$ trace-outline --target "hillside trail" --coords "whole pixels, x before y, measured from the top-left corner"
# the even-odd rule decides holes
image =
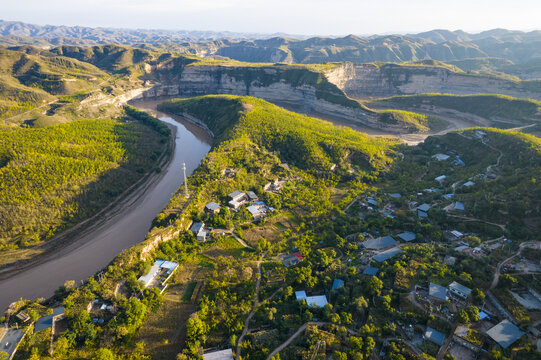
[[[541,246],[541,241],[535,241],[531,242],[526,242],[519,245],[519,249],[514,254],[507,258],[501,261],[497,266],[496,271],[494,274],[493,280],[489,289],[490,291],[498,285],[499,279],[501,272],[501,268],[507,263],[513,259],[521,254],[522,250],[530,245],[536,245]]]

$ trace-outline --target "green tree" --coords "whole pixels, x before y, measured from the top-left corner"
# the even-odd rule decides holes
[[[375,276],[371,276],[369,281],[368,284],[368,290],[370,294],[374,296],[378,296],[381,294],[381,290],[383,287],[383,283],[380,279]]]
[[[111,350],[107,348],[101,348],[97,350],[92,360],[115,360],[115,357]]]

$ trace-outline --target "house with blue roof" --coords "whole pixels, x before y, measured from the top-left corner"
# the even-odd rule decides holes
[[[402,233],[401,233],[396,236],[400,238],[400,239],[406,242],[408,242],[412,241],[416,239],[416,234],[412,232],[407,231]]]
[[[383,252],[374,256],[373,257],[372,259],[380,263],[385,261],[397,255],[398,254],[403,252],[404,251],[397,247],[390,249]]]
[[[375,267],[369,266],[363,270],[363,274],[366,275],[372,276],[376,276],[379,271],[379,269]]]
[[[366,249],[377,250],[379,250],[389,248],[395,246],[398,242],[390,236],[385,236],[374,239],[370,239],[365,241],[361,243],[361,246]]]
[[[336,290],[344,286],[344,281],[340,279],[334,279],[332,286],[332,290]]]
[[[445,339],[445,335],[442,333],[430,327],[427,327],[426,332],[425,330],[424,338],[438,345],[443,345]]]

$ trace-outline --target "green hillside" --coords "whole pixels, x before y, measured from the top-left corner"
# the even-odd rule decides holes
[[[534,116],[541,111],[541,102],[525,99],[520,99],[502,95],[462,95],[440,94],[421,94],[417,95],[396,96],[364,103],[368,106],[395,108],[406,108],[411,109],[434,106],[440,108],[444,108],[451,109],[466,113],[470,113],[487,119],[496,118],[519,120],[527,120]]]
[[[216,135],[218,142],[225,139],[249,141],[269,151],[274,152],[284,161],[289,162],[300,168],[315,172],[328,172],[333,163],[345,168],[350,166],[376,173],[386,168],[390,161],[387,155],[381,151],[394,141],[381,138],[373,138],[345,127],[337,127],[328,122],[291,112],[262,100],[250,97],[220,96],[210,96],[176,100],[160,104],[159,109],[163,111],[180,114],[186,112],[202,120]]]
[[[15,260],[18,256],[17,249],[30,248],[45,241],[58,232],[92,215],[108,204],[146,172],[151,170],[164,147],[164,139],[147,126],[135,122],[127,123],[111,120],[84,120],[37,129],[0,126],[0,222],[0,251],[3,263]]]

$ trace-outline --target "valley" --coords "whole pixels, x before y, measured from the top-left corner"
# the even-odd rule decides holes
[[[69,28],[36,27],[0,22],[1,42],[10,44],[0,50],[0,307],[7,309],[1,318],[17,346],[6,345],[13,359],[164,360],[208,359],[220,354],[230,359],[537,359],[536,343],[541,339],[541,237],[539,176],[541,169],[541,86],[535,74],[535,56],[525,59],[532,66],[518,77],[523,48],[534,46],[537,33],[490,34],[499,41],[521,43],[507,52],[483,42],[485,35],[440,31],[403,36],[288,39],[284,38],[212,40],[213,33],[200,34],[206,41],[179,43],[185,34],[162,31],[135,32],[80,28],[76,36]],[[497,336],[501,331],[511,332],[508,340]],[[61,38],[42,37],[43,30]]]

